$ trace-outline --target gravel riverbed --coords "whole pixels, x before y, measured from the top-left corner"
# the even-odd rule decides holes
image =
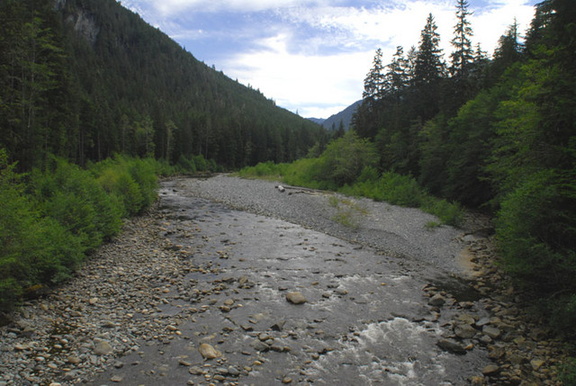
[[[554,385],[555,368],[562,356],[561,344],[526,316],[504,276],[496,269],[491,237],[484,220],[471,216],[464,229],[429,226],[436,218],[420,211],[287,186],[283,193],[271,182],[241,179],[222,175],[207,179],[176,178],[162,183],[159,204],[146,215],[126,221],[122,235],[101,248],[71,281],[39,299],[28,301],[0,331],[0,385],[63,385],[86,384],[156,385],[201,384],[257,385],[280,384],[381,384],[385,385],[490,384]]]

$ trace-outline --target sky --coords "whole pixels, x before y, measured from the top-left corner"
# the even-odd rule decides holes
[[[390,62],[397,46],[403,46],[406,53],[412,46],[417,47],[429,13],[433,14],[441,39],[440,43],[446,61],[453,50],[450,43],[456,23],[456,0],[121,0],[122,5],[137,13],[151,25],[160,29],[200,60],[243,84],[259,90],[278,105],[304,117],[327,118],[362,98],[363,81],[372,66],[375,50],[382,48],[384,65]],[[473,45],[480,43],[482,50],[492,54],[500,37],[516,19],[521,33],[527,31],[534,14],[534,6],[540,0],[468,0],[468,10],[473,13],[468,19],[474,32]]]

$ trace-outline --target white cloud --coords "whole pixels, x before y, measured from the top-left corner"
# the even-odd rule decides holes
[[[376,6],[371,2],[358,1],[358,6],[339,6],[345,0],[123,0],[133,8],[144,11],[143,17],[169,34],[183,45],[187,42],[206,42],[204,46],[214,44],[212,39],[223,39],[223,34],[234,33],[226,39],[242,42],[243,50],[239,52],[227,47],[226,51],[218,51],[216,44],[212,53],[198,59],[215,65],[230,77],[259,89],[268,97],[276,100],[277,104],[306,116],[327,117],[361,98],[364,77],[370,68],[375,49],[383,48],[385,64],[390,60],[398,45],[404,46],[405,52],[417,45],[428,14],[433,13],[441,38],[441,44],[447,61],[452,48],[450,42],[456,22],[455,11],[455,0],[384,0]],[[470,19],[474,33],[472,40],[475,46],[480,41],[483,50],[492,54],[500,37],[516,18],[522,33],[527,29],[533,16],[534,9],[529,3],[537,0],[469,0],[469,10],[474,12]],[[181,16],[211,13],[210,17],[218,17],[219,12],[230,17],[230,12],[254,13],[247,24],[234,24],[234,30],[208,24],[200,27]]]
[[[265,94],[275,100],[277,104],[306,117],[311,116],[326,117],[339,111],[361,98],[362,82],[367,71],[365,66],[371,62],[372,51],[334,55],[314,55],[290,54],[287,47],[291,37],[286,34],[280,34],[260,42],[263,49],[257,52],[247,53],[241,53],[232,57],[224,63],[225,73],[257,88]]]
[[[152,4],[156,10],[164,16],[172,15],[176,15],[185,10],[193,9],[200,12],[220,12],[224,11],[241,12],[256,12],[296,6],[314,6],[326,2],[322,0],[128,0],[134,2],[138,1],[141,2],[146,1]]]

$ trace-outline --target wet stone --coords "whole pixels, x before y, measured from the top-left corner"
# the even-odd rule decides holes
[[[290,303],[297,305],[306,303],[307,301],[306,297],[300,292],[290,292],[286,294],[286,300]]]
[[[486,335],[493,339],[494,339],[498,338],[501,334],[501,332],[499,328],[493,327],[489,325],[485,325],[482,329],[482,332]]]
[[[434,294],[436,295],[432,296],[428,302],[428,304],[432,306],[439,307],[445,304],[447,302],[446,301],[445,297],[440,294]]]
[[[222,356],[222,353],[211,345],[206,343],[202,343],[199,347],[199,351],[202,356],[206,359],[214,359],[218,358]]]
[[[467,353],[465,347],[455,341],[444,339],[437,341],[437,346],[441,348],[442,350],[455,354],[462,355]]]
[[[456,336],[462,339],[469,339],[474,337],[478,331],[475,328],[468,324],[461,324],[463,325],[458,325],[454,327],[454,332]]]

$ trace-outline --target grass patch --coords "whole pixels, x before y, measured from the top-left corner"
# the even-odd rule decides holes
[[[350,228],[355,229],[359,228],[359,217],[368,214],[367,210],[358,204],[348,199],[339,198],[335,196],[329,196],[329,206],[336,208],[337,212],[333,217],[332,215],[332,220],[345,226]]]

